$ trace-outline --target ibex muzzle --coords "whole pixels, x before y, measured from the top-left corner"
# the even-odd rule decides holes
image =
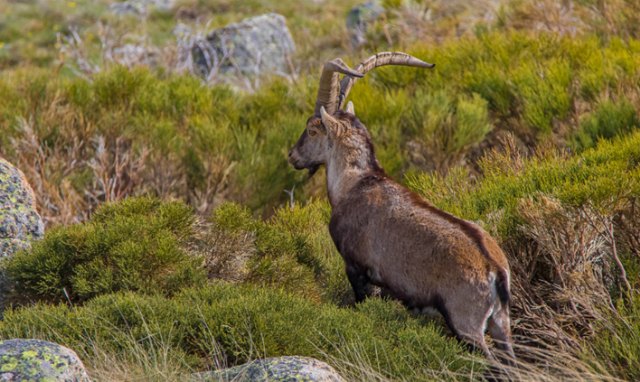
[[[338,58],[327,63],[322,73],[314,115],[308,119],[305,130],[289,154],[289,161],[297,169],[308,169],[313,173],[321,165],[326,165],[328,194],[332,209],[329,231],[345,262],[347,275],[355,294],[356,302],[362,301],[369,293],[371,284],[381,286],[411,309],[435,308],[442,314],[451,330],[460,338],[483,350],[488,357],[493,357],[484,339],[486,329],[508,357],[513,358],[509,313],[510,279],[507,259],[495,240],[478,226],[440,210],[388,177],[378,163],[369,133],[364,125],[356,118],[353,104],[349,102],[344,112],[341,107],[355,81],[373,68],[383,65],[404,65],[429,68],[434,66],[404,53],[379,53],[363,62],[353,71]],[[339,73],[346,75],[339,81]]]

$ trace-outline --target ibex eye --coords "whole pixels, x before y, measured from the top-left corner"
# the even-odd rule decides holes
[[[317,134],[316,131],[312,130],[308,130],[309,137],[310,136],[315,136]]]

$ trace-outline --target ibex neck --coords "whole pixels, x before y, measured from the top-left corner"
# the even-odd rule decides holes
[[[356,166],[346,163],[340,163],[343,161],[330,161],[327,165],[327,187],[329,200],[332,208],[337,206],[341,201],[345,199],[355,186],[366,176],[376,173],[385,174],[376,162],[376,166]]]

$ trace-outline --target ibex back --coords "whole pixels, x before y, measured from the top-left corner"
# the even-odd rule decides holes
[[[433,307],[440,312],[456,336],[481,349],[489,358],[493,357],[483,337],[487,329],[496,343],[509,357],[513,357],[509,312],[509,266],[504,254],[493,238],[478,226],[440,210],[388,177],[378,163],[369,133],[364,125],[357,119],[351,101],[343,112],[341,106],[355,80],[377,66],[390,64],[423,67],[434,66],[403,53],[379,53],[365,61],[355,70],[349,69],[339,58],[325,64],[320,83],[315,113],[308,121],[305,130],[289,154],[289,161],[297,169],[308,169],[313,173],[322,165],[326,165],[328,194],[332,208],[329,230],[336,246],[345,261],[347,274],[358,303],[369,294],[370,284],[381,286],[411,309],[422,310]],[[346,74],[340,83],[339,73]]]

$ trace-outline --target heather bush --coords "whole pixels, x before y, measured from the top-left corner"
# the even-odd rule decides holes
[[[473,145],[480,143],[493,128],[488,120],[487,102],[476,93],[469,97],[461,97],[455,100],[445,91],[439,91],[431,95],[418,92],[413,100],[411,108],[407,115],[406,125],[410,126],[409,130],[419,143],[427,169],[431,168],[443,172],[460,161],[465,151]]]
[[[205,278],[200,264],[201,260],[187,253],[184,247],[193,231],[194,217],[191,209],[179,202],[161,202],[152,198],[126,199],[119,204],[106,204],[97,210],[90,220],[83,224],[52,228],[46,234],[44,239],[34,244],[32,249],[19,252],[5,264],[7,276],[14,290],[14,300],[23,303],[28,301],[67,302],[71,304],[80,304],[100,295],[125,290],[172,295],[182,288],[202,282]]]
[[[617,103],[609,101],[605,101],[598,105],[594,111],[584,116],[579,129],[574,136],[574,147],[578,150],[595,146],[600,139],[609,139],[627,133],[640,126],[640,121],[635,107],[629,101],[623,100]]]
[[[315,201],[305,206],[296,205],[280,208],[266,221],[252,219],[247,210],[235,204],[225,204],[215,210],[212,219],[212,224],[198,246],[203,251],[209,274],[224,279],[239,280],[253,284],[278,288],[303,296],[313,301],[322,301],[343,304],[353,302],[353,297],[345,275],[343,261],[336,250],[327,230],[329,218],[329,206],[323,202]]]

